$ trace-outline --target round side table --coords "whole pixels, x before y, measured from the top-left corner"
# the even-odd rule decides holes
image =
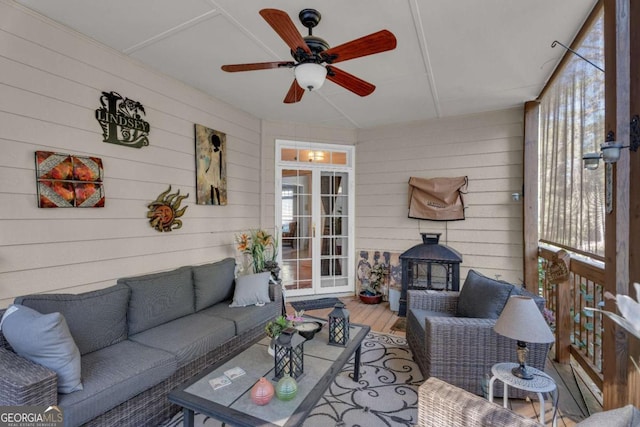
[[[521,379],[512,374],[512,369],[520,365],[516,363],[499,363],[494,365],[491,369],[493,375],[489,383],[489,389],[488,396],[490,402],[493,402],[493,387],[496,379],[502,381],[504,385],[503,407],[508,408],[508,387],[510,386],[522,390],[533,392],[537,394],[540,402],[540,415],[539,420],[544,426],[545,406],[545,401],[542,393],[552,392],[552,402],[556,402],[557,398],[557,388],[553,379],[545,373],[537,369],[527,366],[527,370],[535,377],[530,380]],[[557,425],[555,413],[552,422],[553,427]]]

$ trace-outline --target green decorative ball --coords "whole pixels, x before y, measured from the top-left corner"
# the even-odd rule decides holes
[[[291,400],[296,397],[297,391],[297,381],[288,374],[285,374],[278,382],[276,386],[276,396],[281,400],[286,401]]]

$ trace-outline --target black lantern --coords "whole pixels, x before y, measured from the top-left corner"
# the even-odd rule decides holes
[[[349,340],[349,313],[342,302],[335,304],[333,311],[329,315],[329,344],[333,345],[346,346]]]
[[[275,380],[282,378],[285,374],[289,374],[292,378],[297,379],[303,375],[304,367],[304,353],[303,346],[305,339],[298,334],[296,329],[292,328],[285,328],[275,341]]]

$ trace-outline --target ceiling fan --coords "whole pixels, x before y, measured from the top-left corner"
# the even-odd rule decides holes
[[[313,9],[304,9],[299,14],[299,18],[303,25],[308,28],[309,33],[306,37],[301,36],[293,22],[286,12],[275,9],[263,9],[259,13],[285,42],[291,50],[291,55],[295,61],[281,61],[225,65],[221,67],[223,71],[234,72],[281,68],[294,68],[295,78],[284,99],[284,103],[293,103],[301,101],[305,88],[310,91],[319,89],[324,82],[325,78],[360,96],[367,96],[375,90],[375,86],[334,66],[335,63],[378,53],[394,49],[397,43],[394,35],[389,30],[382,30],[332,48],[325,40],[312,34],[312,29],[319,23],[321,16],[319,12]]]

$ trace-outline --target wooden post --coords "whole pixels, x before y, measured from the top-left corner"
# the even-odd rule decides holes
[[[529,101],[524,104],[524,141],[523,164],[524,181],[523,188],[523,268],[525,287],[531,292],[537,294],[539,284],[538,267],[538,161],[539,115],[540,103],[536,101]]]
[[[630,142],[630,123],[633,116],[640,113],[640,64],[637,59],[640,54],[640,5],[634,0],[604,0],[605,14],[605,113],[606,131],[614,129],[616,140],[628,146]],[[633,152],[623,148],[619,161],[613,166],[613,211],[606,216],[605,261],[605,289],[611,293],[635,296],[630,290],[631,283],[640,281],[640,264],[637,257],[640,251],[640,178],[640,152]],[[626,334],[606,318],[605,328],[611,332],[603,335],[604,410],[618,408],[630,403],[639,404],[640,392],[637,387],[639,374],[630,359],[638,360],[640,352],[640,344],[635,340],[629,340]],[[606,310],[616,311],[616,305],[607,301]]]
[[[559,250],[554,255],[553,259],[549,264],[547,271],[547,275],[550,283],[556,284],[556,327],[555,334],[556,338],[555,347],[555,360],[560,363],[570,363],[570,338],[572,331],[573,320],[571,312],[572,304],[573,306],[569,272],[571,259],[570,255],[565,250]]]

